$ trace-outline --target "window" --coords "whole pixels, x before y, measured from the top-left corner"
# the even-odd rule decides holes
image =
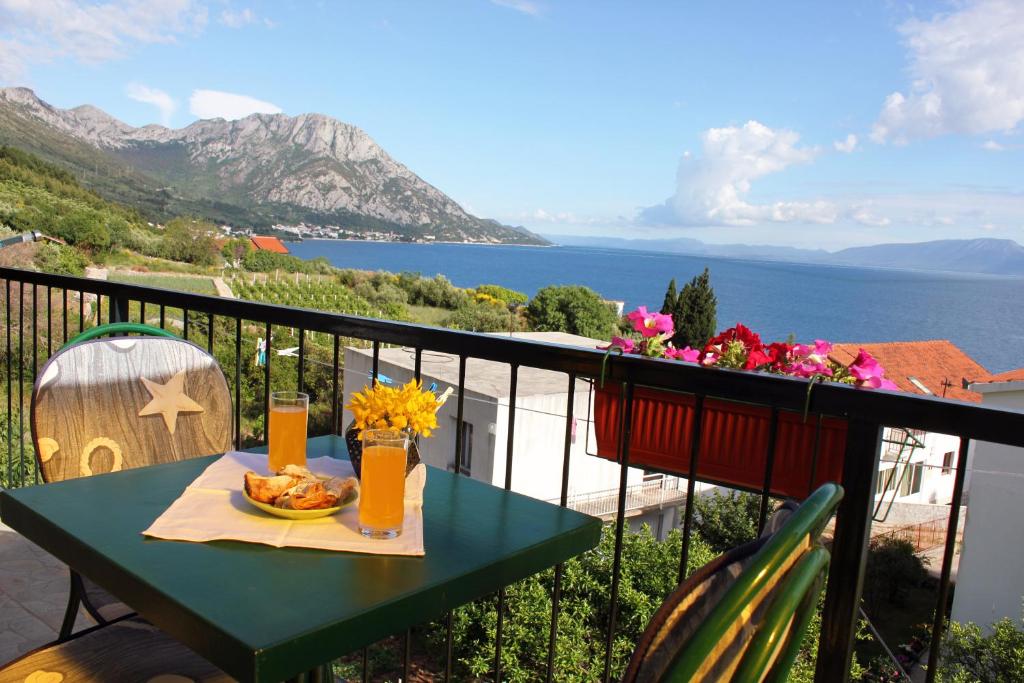
[[[923,465],[918,463],[908,465],[904,470],[900,485],[900,496],[906,496],[919,493],[921,489],[923,473]]]
[[[899,482],[898,467],[891,467],[880,471],[878,475],[876,486],[876,495],[880,496],[887,492],[895,490]]]
[[[953,450],[945,453],[943,457],[942,470],[942,474],[946,475],[951,473],[954,454]]]

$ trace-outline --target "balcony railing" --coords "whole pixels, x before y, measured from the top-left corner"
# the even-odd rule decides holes
[[[412,348],[418,378],[424,351],[452,354],[459,360],[459,380],[454,399],[460,425],[464,415],[467,358],[479,358],[506,364],[510,388],[504,487],[512,488],[517,376],[521,368],[535,368],[564,374],[567,397],[559,505],[569,505],[570,459],[577,380],[601,377],[604,353],[593,350],[223,298],[189,294],[132,285],[0,268],[4,331],[0,346],[5,353],[1,368],[5,378],[6,414],[0,416],[0,430],[7,440],[0,454],[0,471],[5,487],[37,482],[26,410],[38,368],[69,338],[88,326],[103,322],[137,320],[166,326],[214,352],[234,390],[234,443],[240,448],[258,443],[268,410],[269,386],[305,389],[309,372],[327,373],[326,389],[312,399],[311,416],[312,431],[341,433],[341,348],[355,343],[373,349],[373,376],[378,374],[379,352],[385,344]],[[694,394],[698,412],[705,396],[771,407],[776,420],[779,411],[808,411],[813,420],[821,416],[845,418],[848,426],[841,482],[846,494],[838,512],[818,650],[816,681],[847,681],[859,612],[883,429],[887,426],[954,434],[961,438],[951,510],[960,510],[970,441],[976,439],[1024,447],[1024,414],[926,396],[858,390],[841,384],[818,384],[809,395],[807,381],[785,377],[701,368],[689,364],[630,356],[608,358],[604,380],[621,383],[623,423],[620,427],[620,483],[615,492],[613,569],[607,589],[608,617],[604,632],[593,636],[605,645],[603,673],[594,679],[610,680],[615,669],[612,661],[617,622],[625,514],[638,494],[627,485],[633,392],[637,386]],[[945,548],[934,615],[928,677],[934,679],[948,602],[949,579],[959,516],[953,514],[946,522]],[[558,566],[551,587],[550,646],[544,678],[559,680],[555,664],[563,573]],[[685,482],[680,568],[685,569],[694,523],[695,476]],[[248,361],[256,334],[269,340],[261,382],[243,381],[243,356]],[[487,677],[502,680],[502,621],[516,620],[516,612],[507,608],[501,591],[498,602],[494,664]],[[284,337],[288,347],[298,346],[297,359],[276,358],[272,350]],[[772,475],[769,463],[761,493],[763,522]],[[445,680],[452,676],[451,623],[449,617]],[[404,664],[408,681],[410,632],[406,632]],[[453,453],[462,453],[462,430],[456,430]],[[692,449],[691,469],[696,471],[700,448]],[[773,462],[774,443],[769,446],[768,463]]]
[[[625,514],[637,511],[659,509],[671,506],[677,506],[684,502],[686,496],[685,481],[673,476],[667,476],[657,479],[627,486],[623,510]],[[567,507],[580,512],[602,518],[614,516],[618,513],[619,489],[608,489],[607,490],[570,495],[566,502]],[[559,503],[561,499],[552,499],[547,502]]]

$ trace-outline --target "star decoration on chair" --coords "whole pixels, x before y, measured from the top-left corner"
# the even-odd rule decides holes
[[[144,377],[139,377],[152,397],[151,401],[137,413],[139,417],[158,414],[162,414],[165,423],[171,435],[175,432],[177,416],[179,412],[191,413],[198,412],[204,412],[204,408],[184,393],[185,370],[181,370],[165,384],[160,384]]]

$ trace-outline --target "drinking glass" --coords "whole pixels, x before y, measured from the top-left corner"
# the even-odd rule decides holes
[[[273,473],[290,464],[306,466],[306,447],[309,398],[307,394],[298,392],[272,392],[270,398],[269,425],[269,446],[268,469]]]
[[[362,450],[359,513],[359,525],[361,533],[366,537],[385,539],[397,537],[401,533],[404,514],[405,481],[409,442],[408,434],[395,430],[363,430],[362,435]]]

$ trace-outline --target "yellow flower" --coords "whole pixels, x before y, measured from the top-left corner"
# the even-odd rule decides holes
[[[352,396],[350,402],[346,406],[353,414],[355,427],[360,430],[371,428],[384,429],[407,429],[414,433],[429,437],[432,430],[437,428],[436,412],[439,406],[434,392],[422,390],[421,383],[411,381],[400,388],[390,387],[376,381],[372,388],[367,387]]]

